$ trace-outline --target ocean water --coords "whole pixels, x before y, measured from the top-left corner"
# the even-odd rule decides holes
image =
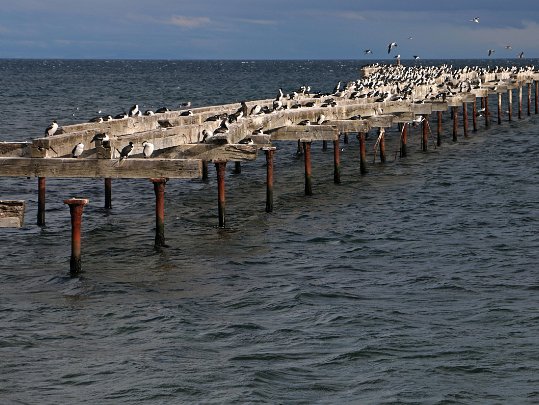
[[[387,163],[373,162],[374,132],[368,138],[369,174],[359,174],[359,145],[354,135],[341,144],[342,184],[334,185],[332,152],[313,142],[313,196],[303,196],[303,160],[295,156],[296,144],[276,144],[274,213],[265,213],[265,158],[243,164],[239,176],[227,164],[227,229],[217,229],[217,184],[213,166],[208,181],[170,180],[166,187],[165,232],[168,248],[154,250],[154,193],[149,180],[113,180],[113,210],[103,210],[103,182],[98,179],[47,179],[47,226],[36,227],[37,179],[0,178],[0,199],[25,199],[28,205],[23,229],[0,229],[0,403],[169,404],[173,403],[528,404],[539,403],[539,135],[539,115],[532,114],[498,126],[494,116],[489,129],[479,120],[479,130],[452,142],[450,115],[444,114],[443,144],[421,153],[419,128],[409,134],[407,159],[398,158],[397,129],[387,132]],[[289,92],[306,83],[315,90],[330,91],[337,81],[356,79],[363,61],[154,61],[0,60],[0,140],[26,140],[40,136],[52,118],[64,125],[107,113],[116,114],[138,102],[142,110],[192,101],[192,107],[273,97],[279,87]],[[69,210],[61,201],[74,195],[91,199],[83,215],[82,275],[69,277],[70,233]],[[421,61],[428,64],[478,65],[538,63],[533,60]]]

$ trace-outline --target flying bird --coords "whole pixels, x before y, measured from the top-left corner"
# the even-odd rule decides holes
[[[72,157],[74,158],[78,158],[83,153],[84,149],[84,144],[81,142],[80,141],[72,150]]]
[[[518,55],[518,58],[521,59],[524,57],[524,52],[520,52]]]
[[[479,17],[474,17],[473,19],[469,20],[470,22],[479,23]]]
[[[56,120],[53,120],[51,124],[46,128],[45,133],[46,136],[50,136],[54,135],[58,128],[58,125]]]
[[[505,49],[510,50],[512,49],[512,46],[511,45],[507,45],[506,44]]]
[[[420,59],[421,58],[417,55],[415,55],[412,57],[416,60]]]
[[[366,49],[365,51],[364,49],[364,54],[372,54],[372,50],[370,49]]]
[[[147,141],[143,141],[142,143],[143,149],[143,154],[145,158],[150,158],[154,150],[154,144],[151,143]]]
[[[387,53],[389,54],[391,52],[392,48],[397,47],[397,43],[395,42],[391,42],[388,46],[388,48]]]
[[[488,56],[491,56],[494,52],[495,54],[495,50],[491,49],[489,49],[488,52]]]

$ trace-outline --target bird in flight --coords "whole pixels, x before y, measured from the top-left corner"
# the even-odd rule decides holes
[[[474,17],[474,18],[469,21],[476,23],[479,23],[479,17]]]
[[[397,46],[397,43],[396,42],[392,42],[388,45],[388,49],[387,53],[389,54],[390,53],[392,48]]]
[[[491,49],[489,49],[488,52],[488,56],[491,56],[494,52],[495,54],[495,50]]]
[[[372,54],[372,50],[370,49],[366,49],[365,51],[364,49],[364,54]]]
[[[524,57],[524,52],[520,52],[518,55],[518,58],[521,59]]]

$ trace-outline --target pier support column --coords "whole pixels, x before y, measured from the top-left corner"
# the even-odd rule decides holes
[[[90,201],[87,199],[72,198],[74,199],[65,199],[63,203],[69,205],[70,210],[72,231],[71,234],[71,246],[70,271],[71,276],[76,275],[81,272],[81,231],[82,215],[84,207]]]
[[[333,141],[333,145],[334,165],[334,183],[336,184],[340,184],[341,182],[341,173],[340,154],[340,150],[339,137],[338,139]]]
[[[324,140],[322,142],[322,151],[327,151],[328,147],[327,146],[327,142],[328,141]]]
[[[512,89],[509,89],[508,92],[508,121],[512,121],[512,114],[513,98],[513,94]]]
[[[381,163],[385,163],[386,161],[385,139],[385,129],[383,128],[379,128],[379,154]]]
[[[204,181],[208,181],[209,177],[208,168],[208,161],[204,160],[202,160],[202,180]]]
[[[518,119],[522,119],[522,87],[523,86],[519,85],[518,100]]]
[[[484,99],[484,105],[485,123],[485,127],[487,127],[488,128],[490,124],[490,115],[488,101],[488,96],[485,96]]]
[[[241,162],[239,161],[235,161],[234,163],[235,167],[234,170],[234,174],[241,174]]]
[[[534,95],[535,113],[536,114],[538,114],[539,112],[539,102],[538,98],[539,92],[539,81],[535,80],[537,81],[534,81],[535,86]]]
[[[453,108],[452,106],[453,118],[453,125],[452,138],[453,142],[457,142],[458,119],[458,110],[456,106],[454,106]]]
[[[38,177],[38,200],[37,223],[38,226],[45,226],[45,208],[46,186],[46,177]]]
[[[400,141],[400,157],[406,157],[407,155],[407,139],[408,127],[408,123],[403,123],[401,132]]]
[[[217,172],[218,192],[218,214],[219,228],[225,228],[225,181],[226,167],[227,161],[221,161],[219,162],[215,162],[216,172]]]
[[[349,142],[349,140],[348,133],[344,133],[343,136],[343,142],[344,144],[348,144]]]
[[[502,93],[499,93],[497,94],[498,98],[498,119],[498,124],[500,125],[502,121]]]
[[[464,137],[468,137],[468,114],[467,103],[463,103],[462,110],[463,108],[463,131]]]
[[[105,199],[104,208],[107,209],[112,209],[112,179],[110,178],[105,178],[104,180],[105,194]]]
[[[527,115],[530,116],[531,114],[531,82],[527,83]]]
[[[313,194],[312,189],[312,175],[311,152],[311,141],[306,141],[308,142],[303,142],[304,156],[305,178],[305,195],[310,196]]]
[[[437,146],[441,146],[442,142],[441,140],[442,128],[442,111],[438,111],[437,114]]]
[[[429,115],[425,114],[421,116],[423,117],[422,124],[422,149],[425,153],[426,152],[428,148],[428,129],[429,123],[428,119]]]
[[[266,147],[262,149],[265,151],[266,161],[267,174],[266,189],[266,206],[265,210],[268,214],[273,211],[273,194],[274,172],[273,157],[276,149],[275,147]]]
[[[473,132],[477,132],[477,101],[476,98],[473,102],[472,114],[472,118]]]
[[[366,158],[366,146],[365,133],[360,131],[357,135],[357,137],[359,142],[360,156],[360,173],[363,175],[367,173]]]
[[[166,178],[151,178],[150,180],[154,186],[154,191],[156,198],[156,204],[155,208],[156,218],[155,244],[153,245],[157,248],[166,246],[165,241],[164,231],[165,209],[165,186],[168,179]]]

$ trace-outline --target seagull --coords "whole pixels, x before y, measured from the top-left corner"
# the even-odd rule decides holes
[[[189,100],[188,102],[184,102],[180,104],[180,107],[189,107],[191,106],[191,102]]]
[[[95,117],[89,120],[89,122],[102,123],[103,121],[103,117],[99,116],[97,117]]]
[[[321,114],[317,120],[317,124],[320,125],[322,125],[325,120],[325,115],[323,114]]]
[[[124,147],[123,148],[120,153],[120,161],[127,158],[132,152],[134,147],[133,144],[134,143],[130,141],[129,144]]]
[[[469,20],[470,22],[479,23],[479,17],[474,17],[473,19]]]
[[[170,111],[167,107],[162,107],[158,109],[154,112],[157,113],[164,113]]]
[[[139,110],[138,108],[138,104],[134,104],[136,105],[133,105],[129,111],[129,116],[136,116],[138,114]]]
[[[74,158],[78,158],[83,153],[84,149],[84,144],[81,142],[80,141],[72,150],[72,157]]]
[[[521,52],[518,54],[518,58],[522,59],[524,56],[524,52]]]
[[[372,54],[372,50],[370,49],[366,49],[365,51],[364,49],[364,54]]]
[[[56,120],[53,120],[51,124],[46,128],[45,133],[46,136],[50,136],[54,135],[58,128],[58,125]]]
[[[154,144],[151,143],[147,141],[143,141],[142,143],[143,149],[143,154],[145,158],[149,158],[152,154],[154,150]]]
[[[510,50],[512,49],[512,46],[511,45],[507,45],[506,44],[505,49]]]
[[[144,113],[145,116],[152,116],[156,114],[151,110],[146,110]]]
[[[193,116],[194,114],[192,110],[185,110],[187,111],[182,111],[180,114],[180,116]]]
[[[394,58],[399,59],[400,59],[401,55],[399,54],[398,54],[394,56]]]
[[[388,45],[388,49],[387,53],[389,54],[390,53],[392,48],[395,47],[397,47],[397,43],[396,42],[392,42]]]
[[[488,52],[488,56],[491,56],[494,52],[495,54],[495,50],[491,49],[489,49]]]
[[[416,60],[420,59],[421,58],[417,55],[415,55],[412,57]]]
[[[99,134],[95,134],[91,141],[91,142],[95,142],[100,141],[101,143],[109,141],[110,139],[108,135],[109,134],[103,133],[97,133]]]

